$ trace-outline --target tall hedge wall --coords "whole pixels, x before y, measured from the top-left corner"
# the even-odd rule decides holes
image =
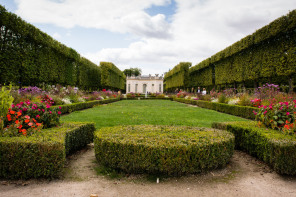
[[[101,70],[101,83],[102,87],[107,88],[114,88],[120,90],[121,90],[125,89],[126,77],[123,72],[116,67],[113,63],[109,62],[100,62]]]
[[[0,5],[0,84],[8,83],[12,82],[17,85],[23,86],[30,85],[37,85],[42,83],[49,84],[57,84],[78,86],[83,89],[94,90],[101,87],[101,73],[100,69],[97,65],[82,57],[73,49],[67,47],[32,25],[26,22],[16,15],[7,11],[4,7]]]
[[[165,86],[166,84],[166,89],[171,90],[173,90],[177,88],[182,88],[184,89],[189,86],[189,67],[191,67],[191,63],[189,62],[181,62],[177,65],[170,71],[164,76]]]
[[[260,82],[265,83],[267,82],[287,85],[291,86],[292,82],[296,80],[296,10],[292,10],[288,15],[280,17],[268,25],[261,28],[251,35],[249,35],[237,42],[200,63],[190,69],[191,82],[196,86],[226,85],[229,84],[241,84],[252,87]]]

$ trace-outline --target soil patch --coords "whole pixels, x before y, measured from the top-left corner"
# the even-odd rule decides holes
[[[180,177],[162,177],[142,175],[132,175],[105,170],[96,162],[94,152],[93,143],[84,149],[70,156],[65,170],[64,177],[58,180],[28,180],[24,181],[20,180],[16,181],[0,179],[0,197],[20,196],[25,197],[55,196],[60,197],[71,196],[88,197],[93,193],[99,196],[163,196],[238,196],[242,197],[247,196],[296,196],[296,177],[279,175],[269,168],[267,165],[243,152],[239,151],[235,152],[229,164],[224,168],[205,173]]]

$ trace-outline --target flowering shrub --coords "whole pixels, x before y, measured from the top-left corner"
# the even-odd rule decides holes
[[[47,128],[59,125],[59,120],[61,113],[61,107],[53,109],[52,110],[50,104],[33,103],[28,100],[28,101],[20,103],[16,105],[12,105],[8,112],[6,116],[5,122],[5,127],[2,132],[2,135],[7,136],[16,136],[19,134],[25,135],[30,135],[35,132],[40,130],[42,128]]]
[[[263,126],[270,128],[279,130],[289,134],[291,134],[295,133],[296,129],[295,125],[296,105],[296,100],[292,101],[294,102],[280,102],[274,105],[264,106],[263,105],[259,106],[259,111],[258,113],[254,112],[259,123],[258,123],[260,127]]]
[[[137,96],[132,92],[128,93],[126,95],[127,98],[135,98]]]
[[[278,85],[270,84],[267,83],[261,87],[259,87],[255,90],[255,94],[254,94],[256,98],[258,98],[262,100],[263,99],[269,99],[274,98],[277,94],[281,93],[279,91],[279,87]]]
[[[41,96],[41,103],[48,104],[49,104],[51,107],[54,103],[53,99],[46,94],[45,94]]]
[[[253,107],[257,107],[261,106],[261,104],[262,100],[260,99],[253,99],[255,100],[251,100],[252,105]]]
[[[189,94],[186,92],[181,92],[181,91],[176,95],[178,99],[179,98],[184,98]]]

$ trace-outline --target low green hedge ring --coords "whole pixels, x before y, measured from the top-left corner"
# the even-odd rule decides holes
[[[234,150],[234,135],[229,132],[225,131],[192,127],[176,126],[162,126],[140,125],[134,126],[127,126],[105,127],[95,132],[94,142],[95,146],[95,154],[99,163],[109,167],[122,170],[129,173],[150,173],[154,174],[158,173],[172,175],[178,175],[190,173],[197,173],[224,166],[229,162]]]

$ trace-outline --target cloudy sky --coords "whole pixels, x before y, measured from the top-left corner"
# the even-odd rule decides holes
[[[281,16],[296,8],[296,0],[0,0],[0,4],[6,7],[8,11],[15,13],[62,43],[74,49],[82,55],[97,64],[101,61],[110,61],[122,70],[132,67],[142,68],[143,74],[161,74],[171,69],[181,61],[189,61],[194,65],[223,49]]]

